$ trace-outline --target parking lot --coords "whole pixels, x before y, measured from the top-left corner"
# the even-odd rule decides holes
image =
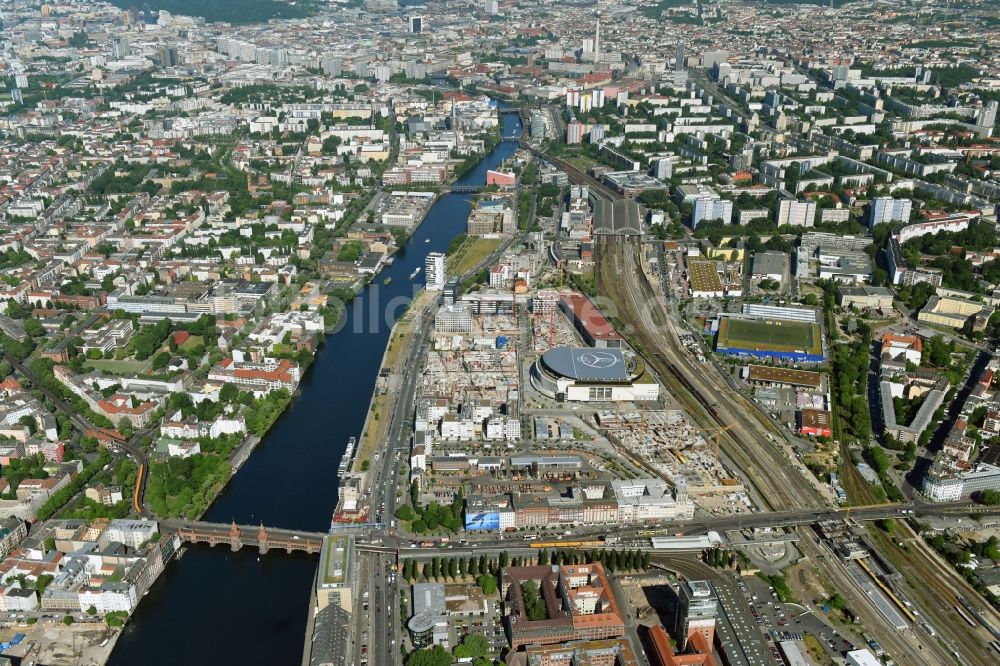
[[[722,612],[716,622],[716,632],[731,664],[743,663],[753,666],[762,665],[783,664],[780,657],[776,658],[767,648],[767,644],[760,634],[759,628],[754,626],[752,616],[747,613],[748,603],[742,590],[743,582],[737,574],[725,574],[733,579],[734,583],[727,585],[719,584],[715,586]]]
[[[488,641],[492,650],[499,651],[507,647],[508,643],[503,629],[501,607],[499,600],[490,599],[488,603],[490,610],[484,617],[466,618],[456,618],[452,620],[451,625],[454,635],[450,637],[454,646],[460,643],[464,637],[471,635],[483,635]]]
[[[839,657],[855,647],[808,607],[795,603],[781,603],[767,582],[757,577],[747,577],[738,582],[748,601],[750,613],[758,627],[772,642],[772,651],[778,651],[773,644],[785,640],[804,640],[806,634],[813,634],[831,657]]]

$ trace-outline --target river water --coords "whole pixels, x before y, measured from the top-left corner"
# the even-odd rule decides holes
[[[360,435],[394,317],[423,284],[423,269],[412,281],[409,277],[431,251],[444,251],[453,237],[463,232],[470,209],[469,195],[449,194],[440,197],[392,264],[350,304],[340,330],[330,335],[300,385],[300,393],[203,517],[205,521],[268,525],[322,532],[328,531],[337,497],[337,467],[349,437]],[[262,557],[251,547],[232,554],[227,546],[191,546],[181,559],[172,563],[151,588],[120,637],[109,663],[114,666],[183,664],[187,666],[230,664],[300,664],[317,557],[273,551]],[[517,143],[500,143],[479,165],[458,181],[459,185],[483,185],[487,172],[515,153]],[[518,115],[503,114],[503,135],[519,135],[522,129]]]

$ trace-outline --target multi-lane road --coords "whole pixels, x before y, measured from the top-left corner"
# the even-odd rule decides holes
[[[397,496],[401,484],[406,482],[399,475],[409,450],[409,424],[412,418],[420,372],[430,344],[430,329],[434,319],[435,304],[416,314],[414,324],[415,329],[403,358],[407,360],[403,367],[395,397],[384,447],[377,452],[379,456],[374,475],[369,482],[371,508],[383,527],[372,532],[371,546],[386,546],[368,549],[366,566],[371,578],[363,584],[372,597],[368,610],[359,613],[358,632],[355,637],[356,660],[361,661],[360,651],[364,633],[369,632],[368,649],[374,651],[368,662],[387,665],[397,663],[399,656],[399,645],[384,640],[372,641],[370,636],[401,636],[398,589],[395,583],[397,541],[394,526]],[[522,236],[515,235],[502,244],[493,253],[460,277],[460,280],[477,273],[492,262]]]
[[[403,358],[409,359],[404,368],[391,415],[384,448],[379,451],[379,463],[369,484],[371,507],[383,525],[391,525],[394,519],[401,462],[408,449],[409,432],[407,427],[413,410],[420,365],[429,346],[429,329],[433,319],[432,310],[416,313],[415,331]],[[364,586],[371,591],[372,600],[367,611],[360,613],[359,631],[369,633],[368,649],[373,651],[369,663],[390,665],[396,663],[399,653],[397,646],[384,639],[389,636],[401,637],[395,577],[396,561],[393,551],[367,556],[366,563],[370,577]],[[361,650],[362,636],[355,636],[356,649]],[[379,530],[377,534],[390,538],[391,531]],[[371,636],[380,637],[375,641],[371,641]]]
[[[760,528],[793,528],[812,525],[829,520],[853,520],[867,522],[896,517],[964,517],[974,511],[982,517],[1000,515],[1000,510],[985,509],[966,502],[954,502],[937,505],[912,503],[841,509],[791,510],[716,517],[685,522],[669,522],[628,526],[614,525],[614,534],[620,542],[635,543],[657,537],[670,537],[680,534],[703,534],[710,531],[722,532]],[[420,546],[427,538],[392,534],[379,531],[373,535],[373,541],[362,541],[362,550],[400,553],[404,557],[417,557],[439,555],[468,555],[485,550],[538,549],[540,544],[565,544],[566,548],[580,542],[597,540],[607,535],[611,526],[606,525],[573,528],[572,534],[566,534],[564,527],[533,531],[529,534],[518,533],[504,534],[467,534],[463,543],[452,542],[435,546]]]
[[[727,655],[732,654],[732,663],[753,666],[774,663],[764,648],[764,641],[750,612],[748,601],[731,576],[726,572],[714,569],[695,558],[681,555],[658,555],[651,560],[658,566],[667,569],[689,580],[707,580],[711,582],[722,605],[722,614],[718,617],[716,629],[719,639],[726,647]]]

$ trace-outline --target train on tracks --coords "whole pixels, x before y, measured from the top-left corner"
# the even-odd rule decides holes
[[[536,541],[531,543],[531,547],[539,549],[546,548],[558,549],[573,548],[581,548],[604,547],[607,545],[603,540],[580,540],[576,541]]]

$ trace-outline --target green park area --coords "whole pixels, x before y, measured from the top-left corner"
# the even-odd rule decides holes
[[[448,273],[455,275],[462,275],[472,269],[495,251],[499,247],[501,240],[497,238],[487,238],[475,236],[469,236],[448,258]]]
[[[197,335],[192,335],[187,338],[184,343],[179,346],[179,350],[183,351],[187,351],[195,349],[199,346],[204,344],[204,337]]]

